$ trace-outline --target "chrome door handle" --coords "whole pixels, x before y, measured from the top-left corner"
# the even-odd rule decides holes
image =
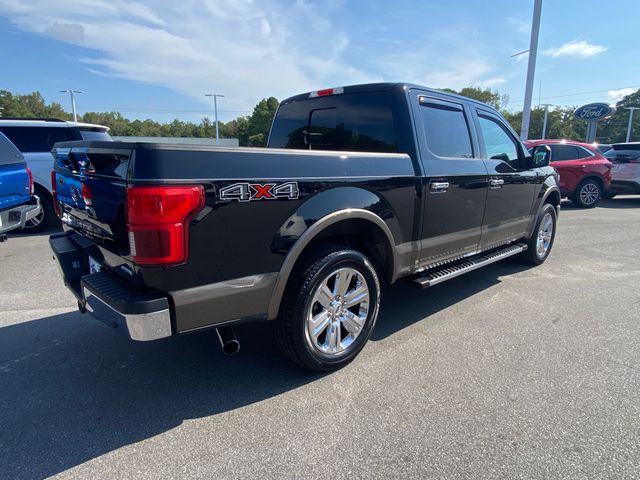
[[[433,193],[444,193],[448,190],[449,186],[449,182],[434,182],[430,183],[430,192]]]
[[[502,187],[504,184],[504,180],[500,179],[490,179],[489,184],[489,188],[496,189],[502,188]]]

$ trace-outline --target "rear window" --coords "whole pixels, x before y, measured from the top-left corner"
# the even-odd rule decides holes
[[[578,148],[574,146],[568,145],[550,145],[551,151],[551,161],[557,161],[574,160],[579,158]]]
[[[22,152],[49,152],[55,143],[68,141],[83,140],[79,132],[75,129],[63,127],[41,127],[35,126],[31,127],[19,126],[1,126],[0,131],[7,136],[18,149]]]
[[[462,105],[433,99],[426,97],[420,97],[420,109],[422,116],[425,136],[429,150],[439,157],[458,158],[472,158],[473,154],[469,130],[466,118]]]
[[[83,140],[92,141],[113,141],[112,137],[106,132],[101,130],[94,130],[80,129],[80,133]]]
[[[390,100],[387,92],[363,92],[328,96],[293,102],[281,105],[275,118],[269,140],[269,147],[276,148],[386,152],[398,152],[397,143]]]

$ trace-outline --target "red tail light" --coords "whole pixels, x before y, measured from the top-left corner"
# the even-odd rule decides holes
[[[26,168],[28,176],[29,182],[29,195],[33,195],[34,193],[34,189],[33,176],[31,171],[29,167],[27,166]]]
[[[127,192],[127,217],[130,251],[133,261],[141,265],[163,265],[184,263],[188,258],[188,223],[204,206],[204,187],[199,186],[178,186],[128,187]]]
[[[85,183],[83,183],[82,186],[82,194],[83,200],[86,206],[92,206],[92,192],[89,186]]]
[[[60,206],[57,197],[57,181],[56,174],[55,170],[51,170],[51,179],[52,195],[55,214],[60,218],[62,214]]]

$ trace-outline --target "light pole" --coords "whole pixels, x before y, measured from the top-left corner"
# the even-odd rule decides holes
[[[68,93],[70,94],[72,110],[73,118],[74,122],[77,122],[77,115],[75,99],[75,94],[79,94],[83,93],[83,91],[71,89],[67,89],[63,90],[60,90],[61,93]]]
[[[208,93],[204,95],[208,97],[213,97],[214,104],[215,126],[215,131],[216,145],[219,145],[219,130],[218,123],[217,102],[217,97],[224,98],[224,95],[220,94],[210,93]]]
[[[523,111],[521,131],[521,140],[528,140],[530,119],[533,84],[535,73],[535,69],[537,53],[540,22],[542,4],[542,0],[535,0],[534,6],[528,63],[525,91],[524,106]]]
[[[632,123],[633,119],[634,111],[640,109],[640,107],[629,107],[627,108],[630,112],[629,115],[628,128],[626,138],[626,143],[630,142],[632,127]]]
[[[544,106],[545,110],[544,115],[543,126],[542,133],[542,137],[540,138],[545,139],[546,137],[547,124],[548,116],[548,109],[551,104],[543,104],[540,106]]]

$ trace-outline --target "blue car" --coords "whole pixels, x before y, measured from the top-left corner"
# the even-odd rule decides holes
[[[38,198],[33,195],[33,179],[22,154],[4,134],[0,133],[0,241],[5,241],[6,233],[12,230],[24,227],[25,223],[41,214],[41,208]]]

